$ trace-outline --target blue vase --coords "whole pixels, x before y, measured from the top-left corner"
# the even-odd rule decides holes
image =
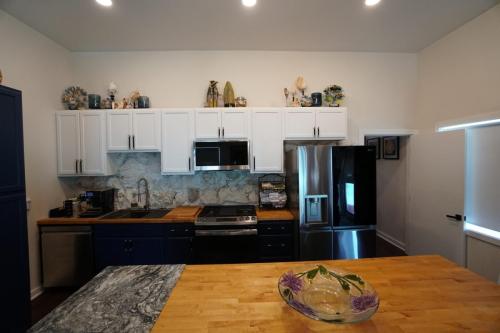
[[[100,109],[101,102],[101,98],[100,95],[94,94],[90,94],[89,93],[88,98],[89,109]]]
[[[145,96],[140,96],[138,99],[138,108],[149,108],[150,106],[149,97]]]

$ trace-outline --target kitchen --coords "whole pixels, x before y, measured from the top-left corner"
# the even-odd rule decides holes
[[[165,23],[166,36],[138,24],[126,31],[125,24],[139,19],[118,10],[127,7],[130,13],[146,9],[153,20],[162,19],[153,13],[175,13],[189,22],[204,22],[206,27],[222,12],[192,0],[190,5],[176,0],[164,7],[138,8],[134,4],[116,3],[106,9],[91,1],[82,6],[95,21],[96,29],[112,29],[113,41],[100,39],[101,33],[88,33],[93,39],[68,39],[64,32],[29,14],[45,11],[45,6],[1,1],[1,38],[6,47],[0,54],[3,84],[23,91],[24,162],[26,178],[30,289],[32,298],[43,297],[43,230],[50,210],[87,191],[113,188],[117,191],[112,210],[129,209],[135,204],[155,209],[187,209],[190,214],[169,220],[165,216],[135,228],[136,222],[121,225],[116,218],[79,225],[96,253],[89,278],[106,265],[149,264],[188,264],[168,304],[179,304],[175,294],[191,282],[186,273],[199,274],[186,258],[193,258],[195,231],[211,227],[196,226],[197,214],[209,205],[252,205],[256,211],[243,216],[256,217],[259,242],[272,250],[248,261],[283,262],[272,288],[278,299],[266,299],[287,312],[275,287],[279,277],[296,260],[319,259],[334,267],[344,264],[333,260],[333,243],[326,242],[328,257],[300,257],[301,232],[293,203],[286,147],[288,143],[363,146],[365,139],[399,137],[399,159],[376,159],[376,219],[376,238],[409,255],[438,254],[497,283],[496,264],[495,238],[463,230],[465,223],[444,216],[471,215],[463,194],[471,184],[465,176],[464,131],[436,132],[434,128],[494,119],[493,112],[498,109],[497,78],[486,74],[498,70],[498,58],[481,56],[497,54],[498,6],[492,1],[482,1],[474,8],[445,1],[430,9],[412,8],[424,17],[432,10],[434,19],[426,38],[415,35],[408,39],[376,35],[361,40],[355,29],[346,28],[344,36],[322,35],[318,27],[295,26],[285,20],[293,9],[285,9],[277,16],[284,29],[269,35],[256,28],[260,41],[250,38],[253,19],[263,28],[277,8],[260,0],[254,8],[246,8],[238,1],[219,1],[233,13],[227,24],[240,19],[242,37],[221,45],[223,37],[206,47],[206,32],[196,24],[190,29],[178,29],[182,23],[173,19]],[[105,99],[114,87],[118,103],[136,89],[150,97],[150,108],[126,110],[65,110],[59,98],[66,87],[79,86]],[[247,142],[245,170],[225,171],[203,170],[192,143],[227,142]],[[399,19],[409,14],[404,5],[383,0],[369,9],[360,0],[353,16],[366,33],[385,20],[411,33],[416,33]],[[286,175],[287,211],[284,216],[265,218],[274,211],[260,210],[259,178],[268,174]],[[299,75],[305,79],[307,97],[336,83],[344,88],[345,100],[340,107],[288,107],[301,93],[295,82]],[[209,80],[218,80],[221,94],[226,81],[231,81],[237,96],[245,96],[249,105],[244,108],[204,108]],[[320,0],[314,5],[301,4],[297,11],[323,19],[336,14],[333,24],[342,24],[338,9],[348,5],[339,0],[332,5]],[[381,295],[382,306],[370,321],[384,315],[384,296],[380,282],[369,274],[365,277]],[[461,82],[470,82],[471,98],[456,98]],[[332,45],[303,37],[300,28],[331,40]],[[77,30],[82,18],[68,8],[64,15],[76,23],[66,25]],[[120,240],[120,248],[128,253],[112,256],[111,240]],[[207,268],[225,260],[216,250]],[[455,23],[444,20],[448,9],[455,9]],[[282,38],[291,31],[298,37],[295,42]],[[454,69],[456,63],[468,64],[458,74]],[[307,325],[309,319],[296,317],[297,325]],[[208,14],[205,22],[191,8]],[[322,201],[320,197],[311,199],[310,209]],[[131,257],[143,250],[139,262]],[[43,56],[32,59],[32,49]],[[61,268],[64,261],[54,260],[54,265]],[[470,139],[468,145],[485,145]],[[245,262],[239,257],[225,262]],[[217,249],[217,241],[205,248]],[[116,24],[108,25],[102,15]],[[483,128],[465,130],[470,134]],[[286,99],[283,88],[291,91]],[[332,11],[317,10],[324,6]],[[450,64],[441,63],[444,56]],[[403,43],[412,39],[412,46]]]

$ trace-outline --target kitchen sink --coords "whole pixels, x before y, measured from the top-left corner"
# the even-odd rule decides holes
[[[136,219],[144,218],[148,219],[161,218],[165,216],[170,210],[168,209],[148,209],[150,210],[144,209],[122,209],[105,215],[102,219],[131,219],[138,218]]]

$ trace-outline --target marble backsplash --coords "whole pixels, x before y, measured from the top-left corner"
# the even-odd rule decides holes
[[[193,175],[162,176],[160,170],[160,153],[120,153],[110,155],[116,170],[115,175],[106,177],[91,177],[59,178],[67,197],[72,197],[86,190],[110,187],[116,188],[118,191],[115,203],[117,209],[130,207],[131,203],[137,202],[137,182],[142,176],[148,180],[150,188],[150,198],[152,208],[169,207],[184,205],[235,204],[258,204],[258,175],[254,175],[247,172],[235,171],[199,172]]]

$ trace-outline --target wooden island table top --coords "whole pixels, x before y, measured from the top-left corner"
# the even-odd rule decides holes
[[[373,286],[379,294],[380,302],[379,310],[370,320],[356,324],[330,324],[310,319],[295,311],[282,301],[277,288],[278,278],[292,267],[311,265],[319,262],[301,262],[279,263],[187,266],[154,326],[152,332],[289,332],[378,332],[382,333],[405,332],[425,333],[438,332],[500,332],[500,286],[493,283],[439,256],[410,256],[355,260],[321,261],[325,266],[338,267],[359,274]]]

